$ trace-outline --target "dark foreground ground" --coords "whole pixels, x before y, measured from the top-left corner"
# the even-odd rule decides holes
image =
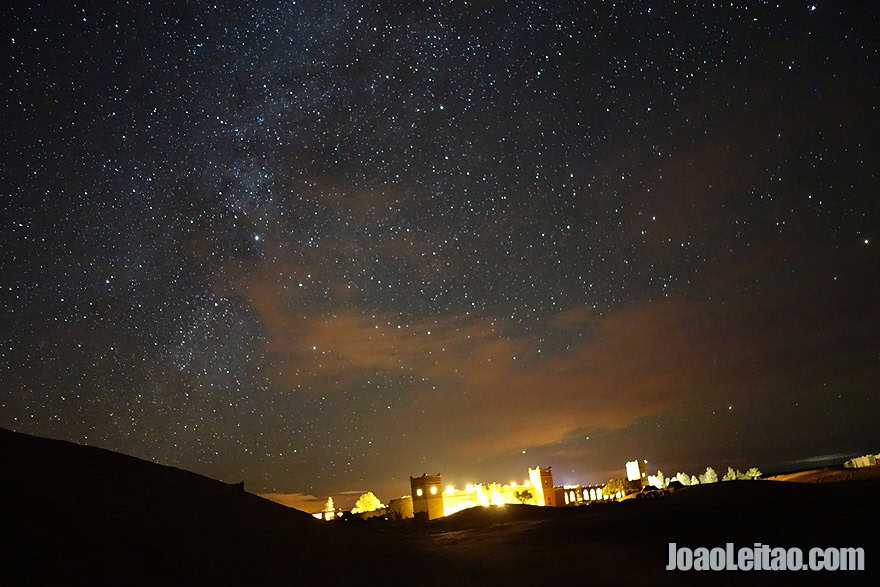
[[[818,484],[802,484],[764,481],[720,483],[686,489],[665,498],[559,509],[512,506],[466,510],[449,518],[428,523],[327,523],[205,477],[103,450],[0,430],[0,546],[4,555],[0,584],[251,585],[369,584],[526,585],[559,583],[600,585],[653,584],[880,584],[880,479]],[[665,573],[669,541],[689,546],[762,543],[784,546],[863,546],[867,552],[865,573]]]

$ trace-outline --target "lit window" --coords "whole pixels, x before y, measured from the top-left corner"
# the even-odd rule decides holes
[[[423,490],[420,488],[419,487],[416,491],[416,495],[418,496],[422,496],[423,494]]]
[[[591,500],[596,500],[597,498],[597,493],[595,489],[594,488],[590,490],[590,494]]]
[[[574,502],[575,500],[575,493],[574,491],[570,491],[569,494],[569,501]]]
[[[432,486],[430,489],[430,493],[432,494],[436,494],[437,492],[437,488],[436,486]]]
[[[567,505],[569,502],[569,497],[567,493],[564,493],[564,500]]]

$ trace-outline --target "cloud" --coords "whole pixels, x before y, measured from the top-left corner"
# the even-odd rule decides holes
[[[416,452],[430,463],[442,458],[456,461],[490,459],[499,454],[561,442],[577,434],[628,430],[652,415],[667,414],[696,402],[719,407],[759,402],[764,395],[796,394],[799,388],[841,368],[840,361],[828,355],[829,347],[852,362],[864,359],[865,349],[860,343],[870,337],[865,325],[851,319],[847,307],[864,307],[864,300],[843,301],[833,289],[814,291],[828,303],[803,305],[783,285],[731,297],[726,301],[677,298],[636,301],[599,317],[587,306],[573,305],[546,320],[538,334],[524,332],[517,322],[484,315],[438,314],[408,323],[392,312],[367,312],[349,296],[328,298],[319,304],[309,303],[298,288],[281,288],[274,277],[277,267],[251,274],[239,289],[261,320],[275,364],[274,381],[281,386],[309,382],[306,387],[322,395],[357,390],[360,383],[379,373],[398,378],[402,400],[391,412],[376,410],[360,415],[370,426],[400,440],[385,447],[385,458],[417,467]],[[722,273],[761,279],[775,271],[786,250],[771,243],[756,256],[718,266],[716,276],[705,276],[713,296],[721,295],[731,286]]]
[[[311,513],[323,512],[327,500],[312,495],[300,493],[267,493],[259,495],[261,497],[304,512]]]

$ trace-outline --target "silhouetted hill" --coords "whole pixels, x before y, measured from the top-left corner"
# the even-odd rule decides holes
[[[0,482],[3,486],[2,519],[5,567],[0,583],[45,584],[265,584],[332,583],[361,573],[365,579],[380,579],[388,573],[378,561],[387,552],[360,530],[319,522],[307,514],[270,502],[233,486],[188,472],[105,450],[0,430]]]

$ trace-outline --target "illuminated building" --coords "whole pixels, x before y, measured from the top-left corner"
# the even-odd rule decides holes
[[[449,485],[441,492],[441,475],[430,476],[424,475],[420,477],[410,478],[411,482],[412,495],[392,500],[389,505],[389,509],[395,517],[402,519],[415,517],[421,513],[431,519],[450,515],[459,511],[478,506],[503,506],[507,504],[536,504],[530,482],[526,481],[521,484],[514,482],[504,485],[497,483],[468,483],[463,490]]]
[[[431,520],[450,515],[462,510],[479,506],[503,506],[507,504],[521,504],[552,507],[566,507],[613,501],[623,497],[623,492],[607,493],[603,485],[580,486],[576,485],[554,486],[551,467],[529,468],[529,479],[521,484],[513,481],[508,484],[490,483],[467,483],[462,490],[450,485],[443,489],[441,475],[410,477],[411,495],[390,501],[388,509],[395,518],[402,519],[417,517],[424,517]],[[632,466],[640,476],[639,463],[634,461],[627,464],[628,473]]]
[[[537,467],[529,470],[529,476],[531,485],[534,489],[533,497],[535,505],[552,507],[558,505],[556,493],[554,489],[552,476],[551,467],[543,468]]]
[[[567,485],[562,487],[554,487],[556,502],[557,506],[571,506],[584,505],[592,503],[613,500],[621,495],[610,495],[603,492],[604,486],[600,485],[585,486],[577,485]]]
[[[424,474],[419,477],[410,477],[413,516],[417,517],[426,516],[429,521],[438,518],[445,516],[444,510],[442,484],[442,480],[439,474],[432,476]]]
[[[647,461],[639,460],[634,460],[626,463],[627,480],[631,482],[638,482],[642,489],[648,485],[648,478],[646,465]]]
[[[398,519],[406,519],[414,517],[413,508],[413,504],[411,496],[406,496],[399,498],[390,500],[388,510],[393,518]]]
[[[862,468],[874,466],[878,464],[878,458],[880,455],[874,455],[871,454],[850,459],[844,462],[844,468]]]
[[[334,507],[332,498],[328,499],[323,511],[312,513],[315,518],[323,520],[344,519],[348,516],[355,515],[364,518],[387,515],[394,519],[401,520],[415,517],[432,520],[448,516],[460,511],[478,506],[487,507],[502,507],[508,504],[517,504],[550,507],[562,507],[583,506],[600,502],[612,502],[624,498],[626,494],[637,492],[639,483],[644,487],[648,479],[645,469],[646,461],[631,461],[625,464],[629,486],[620,491],[610,492],[605,485],[573,485],[553,486],[552,467],[528,468],[529,478],[521,483],[512,480],[509,484],[489,483],[467,483],[462,490],[448,484],[444,489],[441,474],[410,477],[411,495],[390,500],[389,505],[366,512],[342,512]]]
[[[315,518],[327,521],[335,519],[337,516],[336,510],[332,496],[330,496],[325,504],[323,512],[320,512],[312,514]]]

